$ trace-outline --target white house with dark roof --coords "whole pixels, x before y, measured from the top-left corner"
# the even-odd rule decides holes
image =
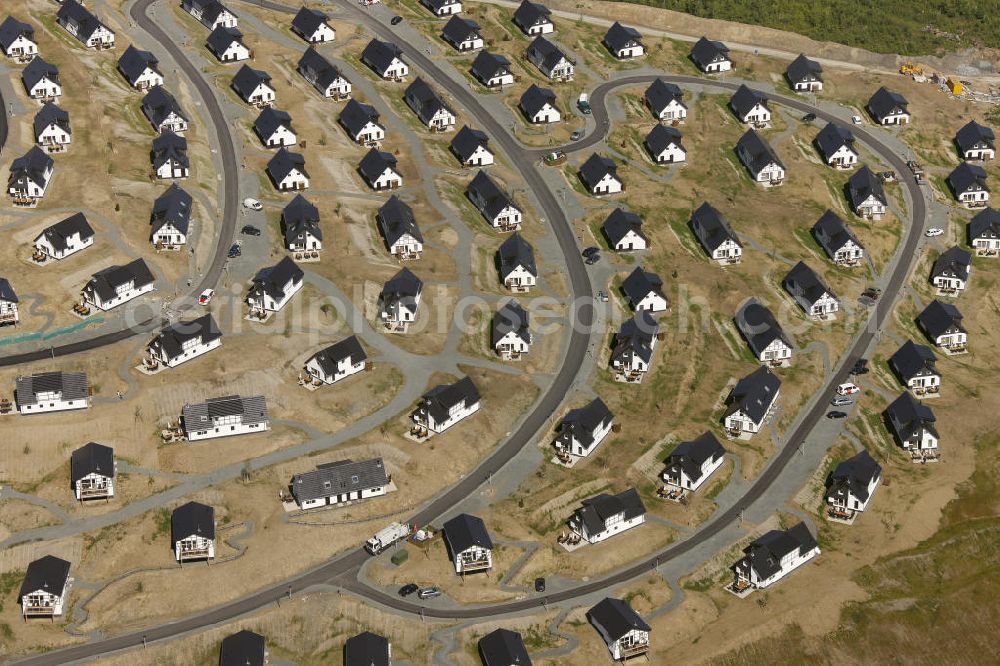
[[[300,509],[304,510],[364,500],[386,494],[390,481],[382,458],[356,461],[349,459],[318,465],[315,469],[294,475],[289,485],[292,496]]]
[[[175,98],[160,85],[151,89],[144,97],[142,103],[142,111],[157,132],[171,131],[177,133],[182,133],[188,130],[189,124],[188,118]]]
[[[682,136],[678,129],[657,123],[651,130],[644,139],[644,145],[653,161],[659,164],[674,164],[686,161],[686,150],[682,143]]]
[[[480,167],[494,164],[494,154],[488,149],[489,139],[485,132],[474,129],[466,125],[459,130],[450,143],[450,150],[459,160],[463,166],[470,167]]]
[[[276,265],[261,269],[254,277],[247,296],[247,301],[249,309],[249,317],[266,317],[268,313],[280,311],[302,287],[304,283],[304,273],[289,256],[285,256]]]
[[[415,322],[421,297],[423,285],[422,281],[407,268],[403,268],[384,284],[379,300],[379,318],[387,330],[391,332],[405,333],[410,323]]]
[[[780,393],[781,380],[763,365],[752,373],[739,380],[727,396],[723,421],[728,436],[748,439],[761,430],[773,411]]]
[[[669,487],[674,487],[682,491],[696,492],[724,462],[725,449],[713,433],[707,431],[694,440],[681,442],[672,450],[665,461],[666,467],[662,474],[663,481]]]
[[[644,102],[650,110],[655,118],[661,121],[675,121],[682,122],[687,118],[688,108],[683,102],[683,92],[680,87],[675,84],[665,82],[662,78],[658,78],[644,91]]]
[[[506,232],[520,229],[523,217],[522,211],[516,206],[510,196],[505,193],[485,171],[479,170],[466,189],[466,195],[483,216],[495,229]]]
[[[513,22],[528,36],[550,34],[554,32],[554,25],[551,19],[551,11],[545,5],[527,0],[523,0],[513,14]]]
[[[76,213],[46,228],[34,239],[33,244],[35,251],[57,260],[64,259],[84,249],[93,245],[95,235],[94,231],[83,213]]]
[[[344,107],[338,118],[340,125],[345,129],[352,140],[359,144],[371,146],[376,145],[386,137],[386,128],[379,123],[380,115],[373,106],[351,99]]]
[[[29,63],[38,53],[38,47],[35,41],[34,29],[30,24],[22,22],[12,16],[7,16],[0,26],[0,50],[9,58],[20,64]]]
[[[834,122],[830,122],[816,135],[815,144],[824,162],[830,166],[839,169],[850,169],[857,165],[860,156],[855,147],[855,137],[850,130]]]
[[[113,448],[93,442],[91,442],[72,452],[70,464],[71,472],[71,484],[77,501],[84,501],[94,499],[103,499],[108,500],[113,497],[115,493],[114,484],[116,472],[116,467]]]
[[[957,201],[969,208],[979,208],[987,205],[990,197],[990,190],[986,183],[988,173],[980,166],[967,162],[963,162],[952,171],[946,179]]]
[[[889,90],[883,86],[874,93],[867,104],[867,108],[872,117],[881,125],[899,125],[908,124],[911,118],[908,108],[908,101],[900,94]]]
[[[455,126],[457,118],[453,110],[449,107],[435,90],[419,76],[405,89],[404,100],[425,127],[433,131],[445,131]]]
[[[800,53],[786,68],[785,75],[790,87],[796,92],[817,92],[823,90],[822,65],[818,62],[811,59]]]
[[[478,411],[480,407],[480,393],[470,378],[466,376],[452,384],[439,384],[423,395],[412,417],[416,425],[428,434],[442,432]]]
[[[153,338],[148,347],[150,358],[166,367],[173,368],[222,346],[222,334],[211,314],[206,314],[193,320],[179,321],[164,328]]]
[[[249,59],[253,53],[243,42],[243,33],[237,28],[219,26],[214,29],[206,40],[206,46],[220,62],[226,63],[237,62]]]
[[[21,79],[25,90],[31,99],[40,100],[52,100],[62,95],[62,88],[59,77],[59,70],[57,66],[43,60],[40,56],[36,56],[21,72]]]
[[[970,253],[958,246],[954,246],[940,254],[933,264],[931,272],[931,282],[935,288],[938,295],[958,296],[967,288],[971,274],[972,266],[972,257]]]
[[[867,508],[881,480],[882,468],[865,449],[859,453],[838,464],[827,479],[826,500],[832,517],[846,519],[852,521],[857,513],[862,512]]]
[[[38,147],[34,146],[24,155],[13,160],[11,164],[8,182],[8,192],[14,205],[21,207],[34,207],[45,196],[54,172],[54,160]]]
[[[440,18],[448,16],[452,16],[461,13],[462,9],[462,4],[460,0],[421,0],[421,4],[431,11],[435,16]]]
[[[588,457],[607,436],[613,428],[613,415],[601,398],[596,398],[584,407],[570,410],[560,421],[559,432],[554,441],[554,448],[568,459]]]
[[[744,556],[733,567],[735,578],[733,589],[740,590],[750,587],[760,589],[769,587],[821,553],[815,538],[804,523],[799,523],[788,530],[772,530],[752,541],[744,550]]]
[[[786,367],[791,363],[793,346],[770,310],[754,298],[750,298],[738,309],[735,318],[737,326],[756,358],[762,363],[773,366]]]
[[[865,219],[878,220],[882,219],[888,209],[888,203],[881,180],[865,164],[848,179],[848,197],[851,208],[860,217]]]
[[[768,99],[765,93],[742,84],[732,96],[729,101],[729,106],[739,121],[758,129],[769,126],[771,119],[771,112],[768,105]]]
[[[260,113],[254,123],[254,130],[264,146],[268,148],[278,148],[297,145],[297,134],[293,126],[290,115],[286,112],[275,109],[268,105]]]
[[[498,628],[479,639],[477,645],[480,658],[484,666],[531,666],[532,663],[520,633],[502,628]]]
[[[85,302],[103,311],[108,311],[154,290],[155,286],[155,279],[146,263],[141,257],[123,266],[113,265],[96,272],[82,289],[82,296]]]
[[[212,30],[220,26],[234,28],[238,25],[238,16],[217,0],[181,0],[181,7],[206,27]]]
[[[72,141],[72,130],[70,124],[69,114],[52,102],[46,102],[34,117],[33,124],[33,129],[36,145],[44,149],[49,153],[64,152]]]
[[[190,172],[190,163],[187,151],[187,142],[185,138],[170,131],[166,131],[154,138],[151,153],[151,158],[154,171],[158,179],[183,179],[188,177]]]
[[[571,81],[575,73],[575,65],[562,51],[557,45],[542,36],[537,36],[527,48],[526,53],[527,60],[537,67],[540,72],[552,81]]]
[[[523,355],[529,352],[532,339],[529,323],[529,315],[516,300],[512,299],[502,305],[492,318],[491,327],[491,345],[499,356],[505,360],[517,360]]]
[[[18,594],[22,609],[22,616],[25,620],[29,618],[46,617],[53,619],[62,616],[69,588],[69,580],[70,563],[54,556],[47,555],[29,563]]]
[[[119,59],[117,65],[119,71],[133,88],[140,91],[144,91],[164,84],[164,77],[158,68],[159,62],[155,55],[148,51],[137,49],[134,45],[130,45]]]
[[[581,166],[579,172],[579,177],[592,195],[597,196],[616,194],[624,191],[624,184],[617,174],[617,166],[613,160],[594,152]]]
[[[476,50],[484,47],[485,43],[480,31],[480,26],[476,21],[458,16],[454,14],[442,29],[441,37],[459,52],[466,52]]]
[[[31,375],[18,376],[16,380],[15,401],[19,411],[23,415],[34,414],[46,412],[85,409],[89,406],[90,387],[85,373],[48,372]]]
[[[650,648],[649,636],[651,628],[631,607],[628,602],[617,598],[607,597],[585,613],[588,621],[598,632],[609,650],[612,660],[625,662],[629,659],[647,655]]]
[[[150,241],[159,248],[176,248],[185,244],[189,232],[192,209],[192,196],[174,182],[153,204],[150,218],[151,232]]]
[[[649,247],[649,240],[642,230],[642,219],[636,214],[626,211],[618,206],[605,220],[602,225],[602,230],[611,248],[617,251],[627,251],[644,250]]]
[[[419,259],[423,249],[424,240],[416,221],[412,208],[394,195],[378,210],[376,221],[388,249],[391,254],[400,260]]]
[[[409,73],[409,67],[402,58],[403,54],[401,49],[395,44],[391,42],[372,39],[361,53],[361,62],[370,68],[384,80],[400,82],[404,80]]]
[[[743,250],[741,242],[728,221],[718,210],[705,202],[692,213],[690,225],[696,237],[711,259],[724,266],[741,263]]]
[[[312,356],[305,362],[304,370],[313,379],[328,385],[336,382],[363,371],[366,366],[367,355],[358,338],[353,335],[323,349]]]
[[[493,567],[492,552],[494,545],[483,520],[478,517],[463,513],[456,516],[443,524],[444,539],[452,559],[456,574],[462,575],[487,571]]]
[[[915,462],[923,462],[938,458],[939,436],[936,426],[936,418],[931,408],[916,400],[910,392],[904,392],[886,408],[885,415],[891,430],[901,447],[911,453],[911,460]]]
[[[844,220],[828,208],[812,228],[812,234],[831,260],[838,265],[850,267],[856,266],[863,260],[865,252],[864,248],[856,236],[849,228]]]
[[[252,68],[248,65],[243,65],[233,78],[230,85],[243,101],[255,107],[260,108],[272,105],[276,99],[276,92],[271,83],[273,78],[265,71]]]
[[[188,404],[183,405],[181,420],[187,441],[197,441],[222,437],[257,433],[269,430],[269,419],[265,395],[248,396],[231,395],[211,398],[202,403]]]
[[[934,344],[946,353],[951,355],[967,352],[967,333],[962,324],[962,316],[957,307],[950,303],[943,303],[935,299],[917,316],[917,324]]]
[[[0,326],[16,325],[19,321],[18,304],[19,300],[14,290],[9,281],[5,278],[0,277]]]
[[[561,121],[561,113],[558,108],[554,91],[532,84],[521,96],[518,103],[519,108],[529,122],[536,124],[549,124]]]
[[[733,67],[733,63],[729,56],[729,48],[721,41],[710,40],[703,36],[694,44],[688,56],[703,73],[712,74],[730,71]]]
[[[381,151],[373,147],[366,154],[359,163],[358,171],[368,185],[375,191],[396,189],[403,186],[402,176],[397,169],[397,159],[394,154],[386,151]]]
[[[522,293],[527,292],[537,283],[538,273],[535,260],[533,247],[517,231],[501,244],[497,251],[499,275],[501,280],[505,287],[515,293]]]
[[[995,134],[993,129],[979,124],[976,120],[972,120],[957,131],[954,141],[962,158],[966,160],[991,160],[995,158]]]
[[[293,19],[290,26],[292,31],[310,44],[325,43],[334,41],[336,34],[334,29],[328,22],[329,16],[322,11],[302,6]]]
[[[736,152],[739,158],[750,174],[754,181],[766,187],[774,187],[782,184],[786,174],[784,165],[770,144],[759,135],[754,129],[750,129],[739,140],[736,147]]]
[[[211,560],[215,558],[215,547],[216,529],[214,508],[197,502],[189,502],[173,510],[171,517],[171,539],[174,546],[174,554],[176,561],[182,563],[186,561]]]
[[[297,72],[324,97],[336,100],[348,99],[351,95],[353,87],[350,81],[343,75],[338,67],[317,51],[314,47],[310,46],[303,54],[297,65]]]
[[[115,34],[92,13],[76,0],[63,0],[62,5],[56,14],[56,22],[88,48],[101,50],[115,47]]]
[[[967,228],[969,245],[975,250],[976,256],[982,256],[993,257],[1000,256],[1000,213],[991,207],[987,207],[975,215],[970,221]]]
[[[936,397],[940,396],[941,376],[936,366],[936,357],[932,349],[924,345],[919,345],[908,339],[888,360],[889,366],[904,385],[909,390],[917,397],[923,399]]]
[[[829,320],[835,318],[840,307],[839,302],[825,282],[811,267],[800,261],[788,272],[783,280],[782,285],[785,290],[812,320]]]
[[[634,317],[623,322],[616,335],[609,361],[616,381],[628,383],[640,383],[651,366],[653,350],[656,346],[659,332],[659,325],[647,311],[638,311]]]
[[[637,312],[642,311],[653,313],[666,311],[669,306],[669,302],[663,291],[663,280],[655,273],[646,271],[639,265],[623,280],[621,289],[633,310]]]
[[[281,147],[268,163],[266,169],[271,181],[279,191],[300,191],[309,188],[310,178],[305,168],[305,159],[302,154],[289,152],[285,147]]]
[[[582,501],[582,506],[575,511],[568,524],[571,530],[589,543],[598,543],[644,523],[646,510],[638,493],[633,487],[620,493],[611,495],[604,493]]]
[[[641,57],[646,53],[642,41],[642,37],[638,30],[615,21],[610,27],[602,39],[602,43],[615,58],[623,60]]]

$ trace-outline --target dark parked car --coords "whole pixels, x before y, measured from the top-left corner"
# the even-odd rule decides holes
[[[580,139],[584,136],[584,131],[582,130],[575,130],[571,133],[571,137],[570,137],[572,141],[576,141]]]
[[[866,289],[862,292],[862,296],[868,298],[872,300],[877,300],[881,294],[882,290],[878,288],[872,287]]]
[[[238,243],[234,243],[230,248],[228,252],[228,258],[235,258],[241,256],[241,247]]]
[[[594,253],[586,257],[585,262],[587,265],[591,265],[595,264],[600,261],[601,257],[600,253]]]
[[[831,411],[827,413],[827,418],[832,419],[842,419],[847,417],[849,415],[845,412],[839,411]]]
[[[545,577],[540,577],[535,579],[534,584],[534,588],[536,592],[545,592]]]
[[[415,584],[411,583],[403,586],[399,589],[398,594],[402,597],[406,597],[415,592],[420,588]]]
[[[867,359],[859,359],[855,364],[852,369],[852,374],[859,375],[866,374],[870,372]]]
[[[595,247],[588,247],[582,251],[582,256],[586,258],[599,253],[599,248]]]
[[[242,226],[241,233],[245,235],[256,236],[261,236],[261,230],[253,225],[248,225]]]
[[[390,21],[391,25],[397,25],[402,22],[403,18],[398,15],[396,15],[392,17]]]
[[[817,117],[815,113],[807,113],[802,117],[802,121],[807,122],[811,122],[815,121]]]

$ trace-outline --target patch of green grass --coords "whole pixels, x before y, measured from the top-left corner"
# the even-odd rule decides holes
[[[0,612],[3,611],[5,601],[10,597],[14,590],[18,588],[24,576],[24,571],[16,570],[0,574]]]

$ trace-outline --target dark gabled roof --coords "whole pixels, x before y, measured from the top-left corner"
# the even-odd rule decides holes
[[[916,344],[911,340],[907,340],[889,359],[890,366],[904,383],[917,376],[928,372],[936,374],[936,356],[928,346]]]
[[[118,68],[124,75],[130,84],[134,84],[144,72],[146,68],[150,68],[158,72],[158,60],[152,52],[138,49],[133,45],[129,45],[118,61]]]
[[[612,641],[617,641],[633,630],[643,631],[647,632],[651,630],[650,626],[635,612],[627,602],[616,598],[607,597],[589,610],[586,615],[590,622],[603,628]]]
[[[247,630],[243,630],[225,638],[221,643],[219,666],[265,666],[265,638],[261,635]]]
[[[702,477],[702,465],[709,460],[714,460],[725,455],[725,450],[715,435],[711,431],[707,431],[695,439],[679,443],[667,457],[666,464],[672,468],[679,468],[690,478],[696,481]]]
[[[21,76],[23,84],[26,90],[30,91],[42,78],[46,78],[54,83],[59,84],[59,70],[57,66],[47,62],[40,57],[42,56],[37,56],[21,71]]]
[[[682,101],[683,96],[683,92],[680,87],[675,84],[666,82],[661,78],[657,78],[645,91],[644,96],[647,103],[658,116],[672,101],[676,101],[686,108]]]
[[[710,40],[703,36],[695,44],[692,48],[690,55],[692,59],[697,64],[703,67],[720,60],[728,59],[729,55],[729,49],[723,42],[719,41]]]
[[[298,171],[308,178],[308,173],[305,168],[305,160],[302,154],[289,152],[285,147],[281,147],[278,151],[267,164],[267,170],[272,177],[276,182],[280,182],[285,178],[294,170]]]
[[[865,164],[848,179],[848,190],[852,205],[855,209],[866,200],[869,196],[873,196],[884,205],[888,205],[884,191],[882,181]]]
[[[967,150],[982,146],[994,149],[995,136],[994,132],[991,128],[981,125],[974,120],[961,127],[955,135],[955,143],[963,153]]]
[[[909,392],[904,392],[886,408],[886,414],[892,427],[899,439],[906,440],[917,435],[925,429],[937,437],[935,425],[936,419],[930,407],[917,401]]]
[[[893,113],[898,109],[905,113],[907,110],[908,102],[903,96],[895,92],[888,90],[885,86],[881,87],[873,94],[868,103],[869,109],[879,120]]]
[[[676,128],[656,123],[645,138],[645,145],[654,156],[662,152],[672,145],[679,147],[682,151],[685,150],[683,145],[681,132]]]
[[[754,129],[750,129],[738,140],[737,149],[741,157],[745,153],[749,160],[748,167],[756,174],[772,163],[784,168],[783,164],[769,143],[762,138]]]
[[[935,299],[918,315],[917,322],[924,331],[932,338],[936,338],[954,329],[961,331],[965,330],[962,325],[962,316],[956,306],[950,303],[943,303]]]
[[[393,60],[397,58],[402,59],[402,51],[394,42],[382,41],[376,39],[372,39],[365,48],[361,55],[361,60],[380,71],[384,71],[391,65]]]
[[[481,638],[478,643],[479,653],[484,666],[532,666],[531,661],[520,633],[503,628],[499,628]]]
[[[17,303],[19,300],[14,290],[9,281],[5,278],[0,278],[0,300],[9,303]]]
[[[301,194],[297,194],[282,210],[282,219],[285,244],[287,245],[297,240],[302,239],[308,234],[319,240],[323,240],[323,234],[320,225],[320,217],[318,209]]]
[[[397,160],[394,154],[384,151],[380,151],[375,148],[371,148],[361,160],[358,167],[361,174],[369,181],[374,181],[383,174],[386,169],[391,169],[396,172]]]
[[[542,22],[551,22],[551,11],[543,4],[531,2],[530,0],[524,0],[515,11],[513,17],[514,21],[522,27],[527,28]]]
[[[752,89],[742,83],[737,90],[731,97],[729,101],[730,106],[740,119],[747,115],[757,104],[761,104],[764,108],[768,108],[768,99],[765,93],[756,89]]]
[[[45,103],[34,117],[33,123],[33,127],[36,138],[47,128],[54,123],[68,133],[72,133],[68,113],[50,101]]]
[[[510,299],[493,315],[491,326],[491,344],[495,345],[509,333],[513,332],[526,343],[531,344],[531,335],[529,329],[529,315],[516,300]]]
[[[419,242],[423,244],[423,237],[420,231],[411,207],[401,200],[396,195],[392,195],[389,199],[378,211],[377,218],[380,229],[389,247],[396,243],[399,239],[408,234]]]
[[[294,30],[303,35],[310,36],[322,25],[326,23],[329,18],[327,14],[319,10],[308,8],[303,5],[292,20],[291,26]]]
[[[474,60],[471,66],[472,73],[479,79],[485,82],[498,75],[498,73],[510,73],[511,63],[504,55],[485,51],[481,51]]]
[[[542,88],[533,83],[522,95],[519,100],[519,106],[528,116],[533,116],[537,113],[547,104],[556,107],[556,95],[554,91],[548,88]]]
[[[263,294],[270,295],[275,301],[279,301],[286,296],[285,287],[289,282],[300,283],[304,277],[304,273],[290,257],[285,256],[274,266],[263,268],[255,275],[249,293],[251,297]]]
[[[972,259],[971,254],[957,245],[940,254],[936,261],[933,263],[931,274],[932,278],[941,277],[952,277],[964,280],[968,280]]]
[[[509,238],[502,243],[498,250],[501,277],[505,279],[512,271],[520,267],[532,275],[537,276],[537,271],[533,248],[518,232],[514,232]]]
[[[16,19],[12,16],[7,16],[0,26],[0,46],[5,52],[16,39],[22,35],[33,41],[34,39],[34,29],[30,24],[24,23]]]
[[[355,364],[368,359],[367,355],[358,338],[353,335],[329,346],[310,357],[309,362],[315,360],[322,370],[328,375],[334,375],[337,370],[338,362],[348,360]]]
[[[237,28],[220,25],[213,29],[206,41],[207,46],[216,54],[222,54],[234,42],[242,42],[243,33]]]
[[[467,192],[476,192],[485,202],[485,212],[490,218],[494,217],[503,211],[507,206],[515,206],[510,197],[506,194],[486,172],[480,169],[467,188]]]
[[[356,492],[378,488],[388,486],[388,478],[382,457],[362,461],[342,460],[317,466],[315,470],[293,475],[291,482],[292,492],[300,503],[312,500]]]
[[[422,122],[427,123],[440,111],[446,111],[454,116],[455,114],[436,91],[419,76],[407,88],[404,93],[405,97],[408,101],[412,99],[416,107],[415,111]]]
[[[380,635],[366,631],[345,640],[344,649],[344,666],[389,666],[390,645],[388,639]]]
[[[189,434],[200,430],[212,427],[216,419],[226,417],[239,416],[241,425],[261,424],[268,422],[268,413],[265,395],[246,396],[230,395],[210,398],[201,403],[185,404],[182,409],[182,420],[185,431]]]
[[[786,336],[770,310],[754,298],[750,298],[736,313],[736,323],[757,357],[776,339],[782,340],[787,346],[792,347],[790,340]]]
[[[171,535],[174,542],[196,535],[210,540],[215,538],[215,513],[213,507],[191,501],[177,508],[171,514]]]
[[[115,297],[119,286],[133,282],[136,288],[151,284],[155,279],[146,263],[141,257],[123,266],[113,265],[95,272],[90,280],[84,287],[84,291],[97,294],[103,301],[107,301]]]
[[[488,148],[488,137],[485,132],[471,128],[467,126],[463,126],[455,135],[450,144],[450,148],[463,163],[471,157],[477,151],[479,147]]]
[[[53,168],[54,160],[37,146],[33,146],[26,154],[13,160],[10,169],[9,185],[25,186],[28,180],[42,185],[45,181],[45,172]]]
[[[76,213],[45,229],[40,236],[44,236],[55,250],[65,250],[67,246],[67,239],[75,234],[79,234],[81,240],[94,236],[94,231],[83,213]]]
[[[654,341],[659,331],[659,325],[647,311],[641,311],[636,313],[634,317],[623,322],[615,338],[615,343],[610,356],[612,362],[619,360],[623,361],[634,355],[639,357],[648,364],[651,358]]]
[[[355,98],[351,98],[344,107],[339,116],[339,122],[354,136],[360,133],[363,128],[370,122],[377,124],[380,116],[378,112],[373,106],[359,102]]]
[[[604,44],[613,50],[619,50],[635,43],[641,44],[642,37],[637,29],[623,25],[616,20],[610,27],[603,38]]]
[[[109,478],[115,478],[114,452],[112,448],[94,442],[90,442],[82,447],[73,451],[71,455],[71,482],[75,485],[77,481],[91,474],[97,474]]]
[[[86,399],[90,391],[86,373],[47,372],[38,374],[16,377],[16,398],[18,405],[37,404],[37,394],[50,391],[60,392],[64,400]]]
[[[570,436],[579,441],[587,448],[593,441],[595,432],[601,424],[613,419],[613,414],[599,396],[583,407],[570,410],[560,421],[560,436]]]
[[[180,321],[163,328],[153,341],[158,343],[169,358],[175,358],[182,353],[182,346],[187,340],[200,339],[203,344],[222,337],[222,333],[211,314],[206,314],[198,318],[186,321]]]
[[[645,514],[646,510],[638,493],[635,488],[629,488],[615,495],[611,495],[604,493],[582,501],[582,506],[575,512],[590,533],[597,533],[606,529],[608,519],[619,514],[623,514],[626,521]]]
[[[991,207],[987,207],[975,215],[970,221],[968,225],[968,233],[970,241],[981,238],[1000,238],[1000,212]]]
[[[968,162],[961,162],[950,174],[947,179],[949,184],[957,196],[971,190],[981,190],[990,191],[986,184],[987,172],[981,166],[972,164]]]
[[[787,530],[771,530],[753,541],[744,549],[752,569],[763,579],[768,578],[781,570],[780,562],[782,558],[791,553],[796,551],[800,554],[810,551],[818,545],[805,523],[800,523]]]
[[[249,98],[260,84],[264,84],[270,87],[271,76],[265,71],[252,68],[248,65],[244,64],[232,79],[231,84],[234,89],[239,94],[245,99]]]
[[[71,26],[76,25],[76,35],[79,40],[84,42],[97,30],[105,26],[97,17],[75,0],[65,0],[57,13],[57,22],[62,25]]]
[[[870,455],[867,450],[863,450],[851,458],[838,464],[831,474],[828,494],[832,495],[846,492],[862,501],[866,501],[869,497],[869,486],[872,480],[880,477],[882,468]]]
[[[61,596],[65,588],[70,568],[69,562],[51,555],[47,555],[29,563],[18,596],[22,597],[38,590],[44,590],[51,594]]]
[[[185,168],[189,167],[189,159],[187,153],[187,142],[185,138],[176,134],[170,130],[158,135],[154,138],[152,148],[154,168],[158,168],[168,160],[173,160],[181,165]]]
[[[540,60],[540,64],[545,68],[550,70],[556,66],[562,60],[569,60],[557,45],[540,34],[531,42],[527,48],[527,54],[535,53]]]
[[[167,224],[171,225],[183,234],[187,233],[189,226],[192,209],[192,196],[174,182],[160,197],[155,200],[152,207],[151,218],[152,231],[155,232]]]
[[[825,295],[833,296],[832,292],[820,276],[810,267],[801,260],[787,273],[783,281],[783,286],[793,297],[800,296],[813,305]]]
[[[726,399],[726,408],[724,416],[728,417],[738,411],[746,415],[756,422],[760,422],[764,417],[780,389],[781,380],[765,366],[761,367],[739,380]]]
[[[822,74],[823,70],[822,66],[819,62],[810,59],[803,54],[799,54],[789,65],[786,70],[786,77],[793,83],[816,81],[822,81]]]
[[[812,228],[812,232],[819,242],[831,257],[849,241],[862,248],[861,243],[842,218],[828,208]]]
[[[853,134],[849,129],[834,122],[829,122],[817,135],[815,140],[816,144],[825,160],[829,160],[839,149],[845,145],[853,151],[857,152],[854,147],[855,139]]]
[[[661,278],[655,273],[646,271],[639,265],[622,281],[622,289],[629,300],[632,307],[636,307],[644,298],[652,292],[657,294],[666,299],[662,289],[663,283]]]
[[[602,230],[612,246],[624,239],[629,232],[633,232],[644,240],[648,239],[642,231],[642,219],[634,213],[629,212],[620,207],[618,207],[606,218],[602,226]]]
[[[480,547],[488,549],[493,549],[494,545],[482,519],[478,517],[463,513],[445,522],[443,526],[444,534],[452,553],[456,555],[472,547]]]
[[[276,131],[282,127],[295,134],[290,115],[286,112],[278,110],[272,107],[265,107],[260,113],[254,123],[254,128],[258,135],[265,140],[273,135]]]
[[[417,306],[416,298],[420,295],[423,285],[422,281],[407,268],[403,268],[384,284],[381,294],[382,307],[386,312],[398,314],[400,307],[415,313]]]
[[[709,252],[713,252],[725,242],[731,240],[740,245],[740,240],[732,229],[728,221],[720,212],[708,203],[704,203],[692,213],[691,222],[692,228],[701,243]]]
[[[157,127],[168,118],[171,113],[175,114],[187,122],[188,119],[175,98],[161,86],[157,86],[149,91],[143,98],[142,105],[151,121]]]
[[[479,35],[480,26],[476,21],[453,14],[442,30],[442,35],[448,42],[456,45],[468,40],[472,39]]]
[[[303,54],[297,65],[298,71],[304,75],[314,79],[314,87],[323,92],[334,82],[343,77],[338,67],[328,60],[311,45]]]
[[[452,384],[438,384],[422,396],[422,402],[428,412],[436,421],[441,422],[448,419],[451,407],[461,404],[468,405],[478,403],[480,399],[480,393],[470,377],[466,376]]]
[[[592,189],[606,176],[610,176],[615,179],[618,180],[616,163],[611,159],[595,153],[594,152],[584,163],[580,168],[580,176],[588,187]]]

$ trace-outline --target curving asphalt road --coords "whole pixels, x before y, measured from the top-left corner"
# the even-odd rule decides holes
[[[369,558],[366,552],[358,549],[294,578],[266,588],[234,602],[168,624],[28,658],[18,663],[53,666],[138,646],[144,642],[162,640],[231,620],[307,588],[332,581],[360,596],[399,611],[436,618],[455,619],[485,618],[537,608],[540,602],[537,598],[487,605],[447,609],[422,606],[369,587],[356,579],[357,570]],[[737,519],[741,509],[757,501],[782,472],[808,434],[822,418],[827,406],[818,399],[788,436],[785,445],[739,501],[689,537],[612,574],[547,596],[545,600],[552,603],[570,600],[629,581],[707,541]],[[417,50],[409,49],[405,55],[454,97],[475,117],[522,172],[549,219],[568,263],[574,295],[590,295],[590,285],[568,223],[551,192],[536,178],[531,178],[540,151],[524,149],[486,112],[470,92],[446,75],[432,61]],[[523,447],[561,401],[582,360],[590,336],[574,327],[566,357],[553,385],[519,429],[478,468],[410,519],[410,523],[427,524],[470,494]],[[847,378],[850,368],[861,357],[892,310],[892,304],[915,260],[915,252],[926,217],[926,206],[920,186],[911,179],[903,179],[912,199],[912,219],[898,261],[885,287],[885,296],[877,305],[864,331],[860,334],[820,394],[826,395]],[[610,126],[606,96],[617,88],[652,81],[653,75],[624,78],[599,85],[591,99],[597,130],[565,150],[582,150],[603,140]],[[853,128],[855,136],[883,157],[900,175],[908,172],[904,160],[863,128]],[[359,21],[384,39],[397,39],[392,30],[349,2],[344,5],[357,14]],[[830,121],[837,118],[798,99],[769,94],[770,100]],[[666,81],[716,87],[728,90],[736,89],[738,84],[686,76],[663,76]],[[296,9],[260,0],[253,3],[284,13],[295,13]],[[156,38],[166,37],[157,29],[150,29],[144,16],[137,18],[133,8],[133,16]],[[587,307],[579,316],[588,330],[592,311]],[[147,7],[154,0],[140,0],[137,6]]]

